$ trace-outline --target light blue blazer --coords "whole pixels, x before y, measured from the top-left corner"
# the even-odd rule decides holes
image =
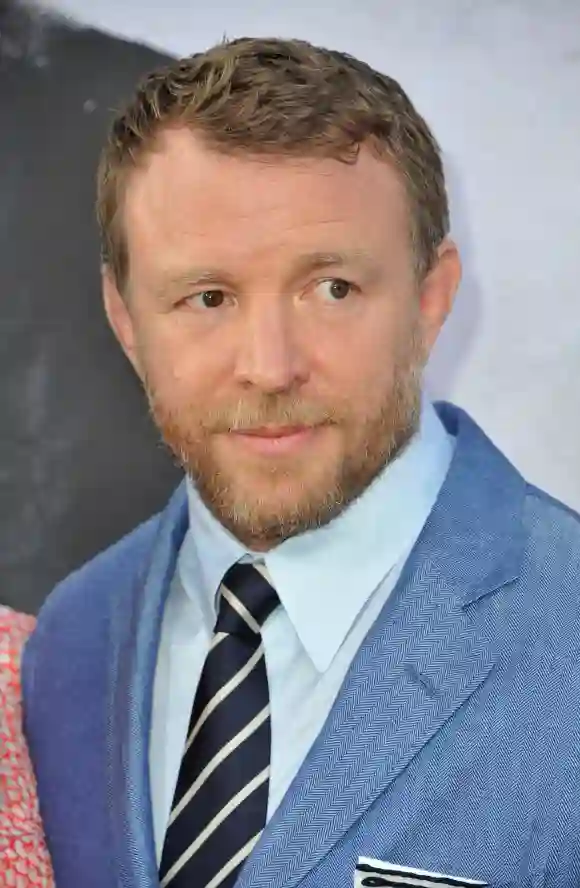
[[[355,657],[332,711],[290,789],[240,876],[238,888],[334,888],[351,885],[358,856],[484,881],[496,888],[580,888],[580,517],[526,482],[463,411],[441,403],[437,408],[449,432],[457,437],[454,459],[437,502],[395,590]],[[148,756],[153,682],[163,609],[187,521],[186,495],[182,485],[164,511],[62,582],[48,599],[25,653],[23,667],[25,726],[37,776],[42,812],[58,888],[154,888],[158,885],[153,831]]]

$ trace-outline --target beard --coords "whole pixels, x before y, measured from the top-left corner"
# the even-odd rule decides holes
[[[203,502],[221,524],[249,549],[266,550],[291,537],[326,525],[362,494],[382,470],[401,453],[418,428],[421,408],[421,380],[425,362],[422,345],[417,335],[412,335],[395,363],[388,388],[357,409],[345,399],[323,404],[298,392],[246,394],[235,401],[203,409],[192,403],[178,403],[163,396],[149,376],[143,381],[151,413],[164,441],[192,480]],[[249,464],[220,457],[215,439],[229,434],[268,426],[326,428],[343,442],[342,451],[332,454],[322,452],[300,457],[256,458]]]

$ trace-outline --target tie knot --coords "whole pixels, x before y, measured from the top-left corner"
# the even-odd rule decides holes
[[[253,637],[260,634],[263,624],[279,603],[276,591],[260,570],[251,564],[238,563],[228,570],[222,582],[220,590],[219,608],[216,631],[242,636]]]

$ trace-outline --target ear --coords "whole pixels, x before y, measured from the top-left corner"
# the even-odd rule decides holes
[[[141,378],[141,370],[136,342],[134,322],[127,299],[120,293],[111,270],[107,265],[103,265],[101,270],[102,284],[102,294],[105,311],[109,324],[122,348],[140,378]]]
[[[422,282],[420,288],[420,312],[424,346],[426,355],[430,353],[445,322],[452,309],[461,278],[461,262],[457,247],[454,242],[447,238],[439,246],[435,263]]]

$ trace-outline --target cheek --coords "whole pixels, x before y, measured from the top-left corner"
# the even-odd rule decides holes
[[[165,317],[160,317],[139,326],[136,341],[140,360],[148,380],[160,393],[175,400],[182,400],[206,384],[209,374],[204,352],[186,333],[182,326]]]
[[[175,377],[176,366],[175,361],[175,351],[167,347],[163,340],[153,328],[140,328],[136,340],[138,358],[148,385],[157,391],[163,392],[165,388],[170,386],[171,382]]]
[[[349,410],[358,413],[367,413],[369,403],[381,400],[391,384],[396,360],[396,339],[391,330],[380,325],[376,324],[368,327],[353,329],[346,345],[341,341],[339,348],[335,342],[327,349],[323,359],[328,367],[332,364],[333,386],[336,396],[343,398]]]

